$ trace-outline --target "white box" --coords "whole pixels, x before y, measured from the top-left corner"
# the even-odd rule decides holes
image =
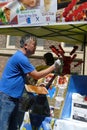
[[[87,101],[83,102],[80,101],[72,100],[72,105],[71,114],[71,118],[75,120],[80,121],[87,122]]]

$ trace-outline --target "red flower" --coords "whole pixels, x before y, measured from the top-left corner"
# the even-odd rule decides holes
[[[78,10],[74,10],[73,12],[73,16],[77,16],[78,14]]]
[[[65,12],[63,12],[63,17],[66,17],[67,15],[67,13]]]
[[[72,10],[73,6],[74,6],[73,3],[70,3],[68,6],[68,10]]]
[[[73,21],[73,14],[71,14],[68,16],[69,20],[69,21]]]
[[[77,19],[79,22],[82,18],[83,19],[82,15],[79,13],[77,17]]]
[[[68,16],[67,18],[66,16],[65,21],[68,22],[69,20]]]
[[[66,7],[65,10],[66,13],[70,12],[69,11],[68,7]]]
[[[77,2],[77,0],[72,0],[73,5],[75,5]]]

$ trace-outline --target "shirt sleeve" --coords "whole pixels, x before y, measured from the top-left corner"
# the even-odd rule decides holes
[[[35,70],[35,67],[31,64],[30,60],[26,57],[24,57],[21,61],[20,59],[20,64],[19,62],[20,67],[22,70],[24,74],[30,73],[31,72]]]

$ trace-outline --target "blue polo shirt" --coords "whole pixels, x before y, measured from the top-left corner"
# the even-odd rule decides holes
[[[3,92],[8,95],[12,97],[17,98],[21,97],[24,90],[25,80],[25,76],[26,74],[31,72],[35,70],[35,68],[30,62],[28,58],[24,55],[22,51],[18,50],[8,61],[6,65],[2,74],[2,76],[0,80],[0,91]]]

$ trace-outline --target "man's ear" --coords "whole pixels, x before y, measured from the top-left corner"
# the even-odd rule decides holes
[[[26,51],[27,49],[27,44],[25,42],[24,47]]]

